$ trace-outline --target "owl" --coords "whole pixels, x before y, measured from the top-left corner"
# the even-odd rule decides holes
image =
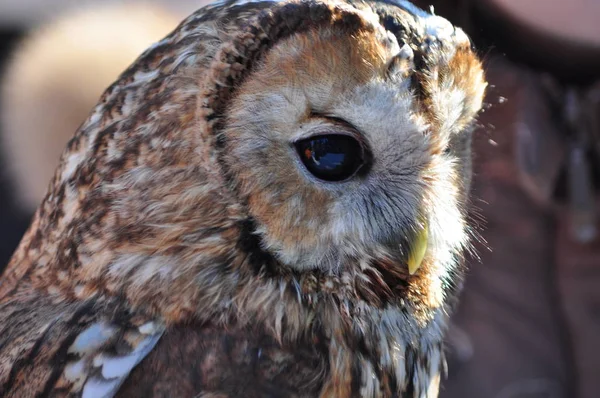
[[[110,86],[65,149],[46,195],[0,282],[0,395],[4,397],[55,396],[109,397],[436,397],[444,366],[443,335],[464,272],[461,254],[470,245],[467,213],[470,172],[470,137],[486,86],[482,67],[465,33],[445,20],[402,1],[300,0],[243,2],[229,0],[207,6],[188,17],[170,35],[150,47]]]

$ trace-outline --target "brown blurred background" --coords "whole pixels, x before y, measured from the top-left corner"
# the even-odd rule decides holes
[[[474,140],[475,174],[473,193],[473,217],[481,222],[483,240],[477,246],[480,259],[472,258],[463,293],[449,335],[449,378],[443,385],[442,397],[541,398],[600,397],[600,246],[598,216],[600,166],[600,0],[457,0],[436,2],[436,11],[467,29],[485,60],[490,89],[487,97],[488,107],[480,118],[481,127]]]
[[[481,234],[476,256],[470,257],[470,269],[448,339],[449,376],[442,388],[442,398],[600,398],[600,236],[598,219],[600,178],[600,0],[420,0],[415,2],[424,9],[433,4],[436,13],[465,28],[485,61],[490,87],[474,143],[475,157],[472,224]],[[3,78],[0,110],[0,265],[8,261],[45,189],[62,146],[86,116],[103,89],[149,44],[162,38],[184,16],[202,5],[202,1],[91,1],[74,3],[68,0],[0,0],[0,74]]]

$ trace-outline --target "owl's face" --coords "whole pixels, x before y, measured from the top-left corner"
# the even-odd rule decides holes
[[[264,248],[286,265],[297,270],[312,269],[334,270],[354,260],[386,259],[415,271],[421,264],[441,270],[449,270],[466,241],[464,202],[469,179],[470,135],[469,121],[480,105],[484,85],[479,63],[474,60],[470,67],[455,72],[469,74],[479,86],[473,99],[456,85],[457,80],[447,64],[460,55],[456,49],[431,56],[424,50],[399,41],[394,35],[377,24],[373,30],[349,35],[331,28],[323,28],[292,36],[273,47],[239,89],[228,110],[226,126],[222,133],[225,142],[224,161],[240,194],[256,224],[256,231]],[[435,69],[416,72],[415,61],[425,57],[436,57]],[[468,41],[460,31],[463,49],[470,52]],[[430,98],[420,98],[425,91]]]

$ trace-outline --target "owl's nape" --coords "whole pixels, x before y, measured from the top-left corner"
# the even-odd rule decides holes
[[[13,259],[0,286],[0,356],[12,358],[0,365],[0,394],[18,396],[67,392],[92,396],[210,396],[435,397],[443,361],[442,341],[450,300],[455,296],[462,272],[461,254],[469,240],[465,218],[469,173],[469,135],[485,89],[481,66],[462,30],[405,2],[333,1],[227,2],[204,7],[184,21],[172,34],[146,51],[109,89],[66,149],[49,191]]]

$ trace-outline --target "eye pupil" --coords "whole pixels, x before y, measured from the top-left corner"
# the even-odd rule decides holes
[[[311,174],[320,179],[327,181],[340,181],[345,180],[353,176],[360,168],[363,164],[363,152],[361,144],[354,138],[346,135],[338,134],[330,134],[328,135],[321,135],[309,138],[296,142],[296,148],[304,165]]]

